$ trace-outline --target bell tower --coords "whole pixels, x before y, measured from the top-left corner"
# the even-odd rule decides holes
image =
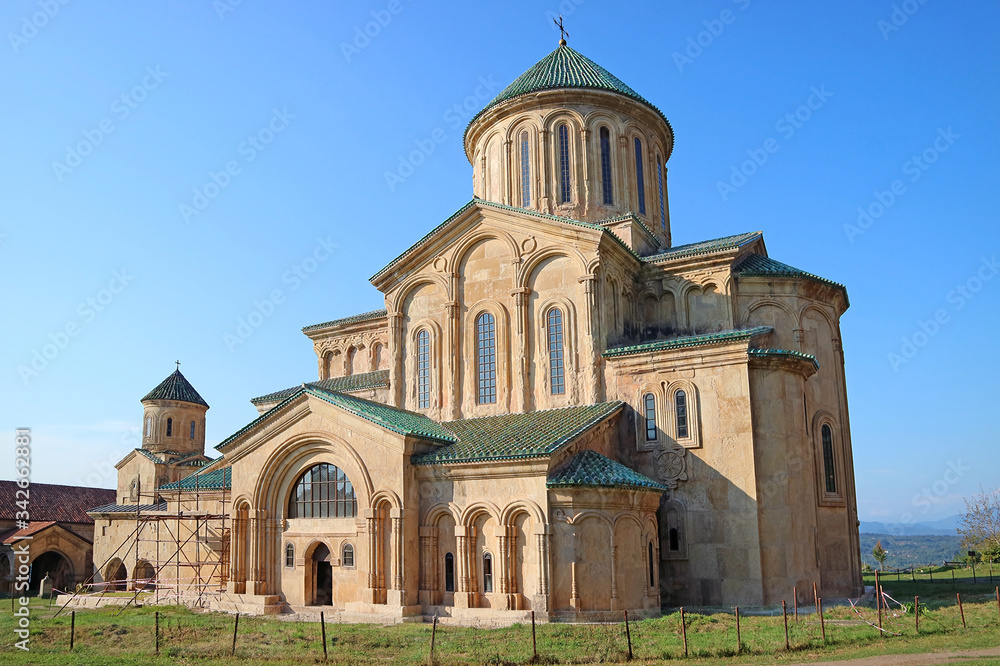
[[[141,400],[144,407],[142,449],[159,454],[179,454],[183,456],[194,454],[204,454],[206,413],[209,406],[178,369],[179,367]]]

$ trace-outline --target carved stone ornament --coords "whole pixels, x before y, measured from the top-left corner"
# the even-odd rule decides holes
[[[521,248],[524,254],[531,254],[535,250],[537,246],[537,242],[534,236],[526,238],[522,243]]]
[[[681,447],[669,447],[671,448],[661,449],[656,453],[656,463],[657,473],[659,480],[672,490],[676,488],[679,482],[687,480],[686,467],[686,450]]]

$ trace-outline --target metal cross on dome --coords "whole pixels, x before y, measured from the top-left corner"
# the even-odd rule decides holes
[[[565,47],[566,43],[566,39],[569,35],[568,31],[565,30],[563,23],[563,18],[560,13],[558,20],[554,19],[552,20],[557,26],[560,30],[561,34],[560,45]]]
[[[180,360],[176,360],[175,363],[177,367],[175,368],[179,371]]]

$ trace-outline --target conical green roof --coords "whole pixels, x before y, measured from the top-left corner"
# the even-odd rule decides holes
[[[469,126],[481,115],[490,109],[506,101],[528,94],[550,89],[571,88],[602,90],[617,93],[631,98],[647,106],[654,111],[669,125],[667,119],[660,110],[615,76],[593,61],[568,46],[561,45],[525,72],[499,94],[483,109],[471,119]]]
[[[209,406],[178,369],[144,397],[141,402],[152,400],[170,400],[186,402],[201,405],[208,408]]]

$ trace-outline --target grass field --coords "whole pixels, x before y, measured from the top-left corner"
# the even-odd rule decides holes
[[[323,657],[320,625],[253,617],[240,617],[235,658],[231,657],[234,615],[199,613],[172,606],[129,608],[116,618],[119,607],[75,612],[75,650],[69,650],[71,616],[66,611],[57,618],[44,600],[31,601],[31,653],[13,648],[15,619],[6,600],[0,606],[0,662],[7,664],[120,664],[217,663],[286,664],[322,663]],[[993,591],[986,582],[974,585],[956,572],[956,585],[933,582],[883,580],[885,591],[901,602],[912,604],[915,594],[921,598],[920,636],[915,635],[912,608],[885,619],[885,629],[904,635],[881,637],[846,605],[824,609],[827,639],[824,646],[818,616],[802,614],[797,625],[789,612],[791,650],[785,651],[782,615],[740,617],[742,652],[737,656],[735,615],[686,613],[690,663],[778,664],[851,658],[891,653],[914,653],[1000,646],[1000,614]],[[380,625],[326,625],[330,662],[418,664],[430,661],[430,624]],[[434,658],[440,663],[518,664],[532,661],[531,625],[489,630],[438,625]],[[627,661],[627,641],[623,624],[605,625],[539,624],[537,630],[539,662],[565,664]],[[634,660],[645,664],[684,657],[678,612],[660,618],[630,623]],[[160,656],[155,655],[154,621],[156,611],[160,616]],[[961,593],[968,629],[963,629],[955,592]],[[874,607],[862,610],[865,619],[876,621]]]

